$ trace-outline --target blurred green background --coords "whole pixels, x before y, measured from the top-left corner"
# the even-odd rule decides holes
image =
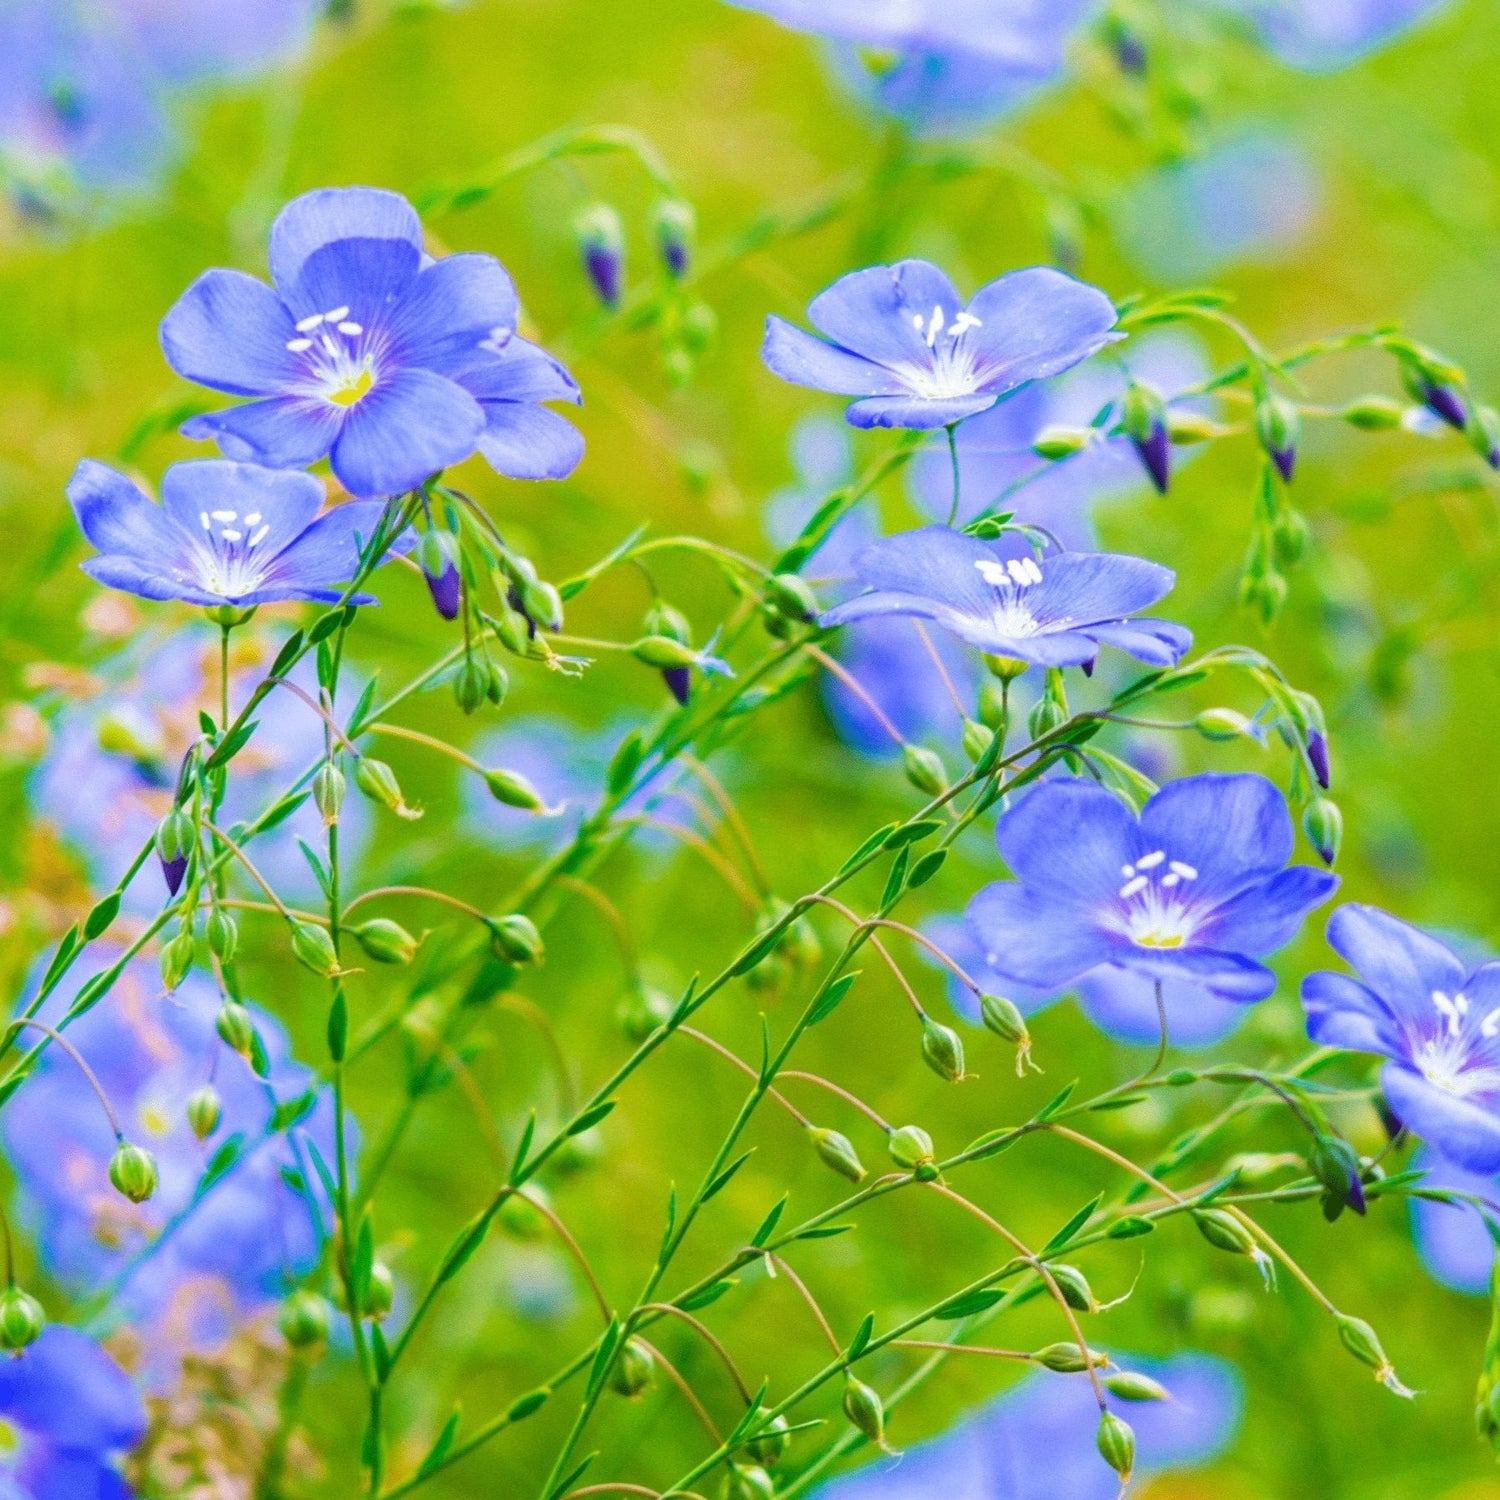
[[[641,520],[765,555],[761,506],[791,476],[787,435],[800,416],[838,403],[774,381],[756,353],[767,311],[798,319],[811,295],[869,254],[929,256],[966,289],[1049,255],[1047,203],[1005,170],[931,181],[744,256],[715,256],[758,215],[796,209],[876,169],[884,135],[830,79],[814,43],[711,0],[488,0],[455,9],[409,7],[328,32],[306,69],[201,105],[186,123],[195,143],[159,201],[78,236],[11,224],[0,246],[0,605],[6,699],[27,702],[46,663],[96,664],[108,651],[61,489],[79,457],[116,457],[145,418],[185,398],[157,351],[156,323],[189,279],[210,264],[262,269],[264,229],[281,201],[310,186],[369,182],[410,193],[464,181],[514,148],[565,125],[629,124],[654,141],[700,214],[705,274],[695,289],[718,313],[718,335],[685,389],[667,379],[656,332],[598,312],[578,267],[573,213],[602,196],[626,216],[632,283],[649,282],[651,185],[627,158],[578,159],[514,178],[484,203],[430,222],[436,245],[496,253],[516,277],[531,330],[568,362],[584,390],[588,457],[569,482],[528,487],[471,462],[458,478],[552,579],[585,567]],[[1223,444],[1182,472],[1169,497],[1122,500],[1103,519],[1106,540],[1178,570],[1172,610],[1205,644],[1257,643],[1328,705],[1346,833],[1343,895],[1500,941],[1495,481],[1454,438],[1364,437],[1332,422],[1311,424],[1294,493],[1315,533],[1282,619],[1266,632],[1235,603],[1256,472],[1249,438]],[[1175,65],[1202,107],[1189,132],[1207,143],[1259,121],[1289,133],[1315,166],[1320,202],[1310,230],[1276,258],[1214,275],[1268,347],[1392,320],[1461,362],[1479,391],[1500,392],[1500,9],[1472,0],[1355,69],[1314,79],[1286,71],[1247,46],[1183,47]],[[1214,1468],[1149,1487],[1176,1500],[1500,1500],[1493,1456],[1474,1438],[1470,1413],[1487,1307],[1439,1288],[1419,1267],[1399,1203],[1326,1226],[1312,1205],[1272,1211],[1266,1221],[1341,1305],[1372,1318],[1417,1401],[1397,1402],[1340,1350],[1330,1324],[1294,1285],[1265,1296],[1247,1265],[1211,1252],[1184,1222],[1150,1239],[1136,1296],[1109,1316],[1101,1342],[1147,1353],[1206,1348],[1235,1360],[1249,1391],[1241,1438]],[[470,1421],[500,1410],[593,1336],[595,1314],[571,1267],[552,1247],[494,1237],[443,1305],[393,1394],[394,1473],[416,1464],[459,1398]],[[613,1298],[632,1298],[656,1250],[668,1182],[693,1183],[743,1094],[731,1070],[683,1041],[631,1082],[606,1129],[603,1163],[549,1185]],[[1016,1083],[1005,1050],[972,1039],[977,1081],[946,1087],[919,1064],[916,1033],[888,981],[871,972],[803,1062],[857,1089],[889,1119],[920,1121],[946,1150],[1023,1115],[1074,1075],[1096,1086],[1140,1064],[1064,1003],[1034,1025],[1045,1077]],[[722,765],[783,897],[821,881],[869,830],[912,804],[897,769],[855,759],[834,737],[811,691],[771,713]],[[1119,248],[1114,207],[1176,134],[1122,125],[1122,85],[1093,57],[1079,80],[999,128],[1091,204],[1077,271],[1118,298],[1152,285]],[[913,1309],[989,1264],[982,1231],[936,1204],[900,1198],[862,1212],[859,1233],[805,1249],[799,1264],[846,1338],[868,1308]],[[403,1287],[414,1288],[497,1178],[460,1088],[427,1098],[381,1192],[378,1235]],[[721,965],[746,928],[741,907],[688,853],[666,862],[623,855],[599,879],[631,920],[654,980],[668,990]],[[555,1021],[575,1077],[590,1085],[623,1057],[618,959],[597,916],[575,901],[549,932],[549,963],[523,988]],[[5,959],[12,979],[89,901],[75,869],[23,805],[33,728],[13,712],[6,722]],[[429,813],[411,830],[381,821],[366,879],[420,878],[488,906],[528,867],[450,834],[458,792],[449,764],[391,747],[391,758]],[[800,1218],[841,1192],[784,1116],[765,1109],[748,1135],[759,1153],[706,1214],[671,1285],[685,1284],[743,1241],[785,1187]],[[1091,1164],[1051,1143],[1030,1143],[969,1173],[968,1189],[1026,1235],[1048,1235],[1095,1189]],[[787,1287],[757,1277],[707,1315],[747,1371],[784,1390],[818,1361],[817,1333]],[[668,1386],[606,1406],[592,1433],[612,1472],[664,1485],[701,1452],[701,1432]],[[475,1079],[511,1143],[531,1103],[556,1107],[546,1049],[514,1014],[474,1013]],[[590,728],[660,709],[660,684],[645,669],[606,660],[579,682],[517,672],[505,715],[552,711]],[[354,652],[396,684],[451,644],[418,581],[389,569],[383,609],[361,617]],[[571,1410],[561,1399],[428,1486],[434,1496],[512,1495],[537,1484]],[[347,1359],[320,1366],[307,1419],[325,1467],[306,1494],[353,1494],[361,1391]],[[1295,976],[1324,958],[1318,920],[1280,969],[1291,978],[1229,1046],[1235,1055],[1293,1057],[1301,1045]],[[981,1361],[954,1365],[892,1419],[897,1447],[941,1430],[1004,1380]],[[305,1056],[320,1058],[324,999],[311,977],[250,959],[251,992],[285,1019]],[[1173,1095],[1101,1126],[1103,1138],[1143,1156],[1215,1102]],[[628,571],[585,595],[569,622],[579,633],[630,638],[648,597]],[[351,1096],[368,1143],[399,1104],[402,1041],[372,1056]],[[664,562],[658,578],[706,635],[731,602],[711,566]],[[977,833],[921,897],[929,910],[954,910],[997,868],[990,843]],[[714,1411],[729,1419],[733,1392],[687,1330],[663,1329],[660,1340]],[[717,1037],[753,1056],[764,997],[734,985],[705,1016]],[[1385,362],[1344,356],[1313,371],[1317,400],[1391,389]],[[1128,1245],[1084,1261],[1102,1297],[1123,1293],[1142,1262]],[[463,742],[477,732],[440,692],[407,721]],[[145,476],[201,449],[158,431],[131,452]],[[1188,768],[1260,764],[1255,752],[1192,744]],[[1057,1337],[1049,1312],[1030,1308],[1003,1342]],[[359,982],[356,1009],[367,1014],[402,981],[382,974]],[[887,529],[914,520],[899,480],[880,494]],[[1268,1115],[1254,1146],[1291,1148],[1287,1127]],[[1374,1115],[1341,1119],[1364,1147],[1379,1144]],[[941,1015],[937,977],[919,968],[915,980]],[[861,465],[890,440],[860,435]]]

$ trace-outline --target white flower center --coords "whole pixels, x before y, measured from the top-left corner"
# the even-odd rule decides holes
[[[232,508],[199,512],[205,545],[196,551],[198,582],[205,591],[234,599],[259,586],[272,555],[258,552],[272,528],[257,510],[243,515]]]
[[[970,329],[983,326],[981,321],[968,312],[960,312],[948,323],[942,306],[934,306],[930,318],[914,312],[911,321],[932,354],[931,364],[906,364],[898,372],[915,394],[923,399],[940,400],[973,394],[978,383],[975,368],[975,353],[965,336]]]
[[[296,336],[285,344],[288,351],[302,358],[307,393],[337,405],[349,407],[361,400],[376,383],[375,352],[366,336],[365,326],[350,317],[351,308],[342,306],[323,313],[312,314],[296,323]]]
[[[1413,1061],[1425,1079],[1437,1087],[1461,1097],[1500,1087],[1500,1069],[1473,1062],[1476,1038],[1472,1032],[1466,1034],[1465,1025],[1472,1009],[1468,998],[1460,992],[1450,995],[1440,990],[1433,990],[1430,998],[1441,1023],[1438,1033],[1425,1039],[1414,1048]],[[1477,1028],[1478,1038],[1493,1039],[1500,1031],[1500,1006],[1483,1015]]]
[[[992,606],[989,622],[998,634],[1014,639],[1037,634],[1040,626],[1024,596],[1027,590],[1043,581],[1043,573],[1034,558],[1026,556],[1005,561],[978,559],[974,565],[986,582],[997,590],[997,597]]]
[[[1164,851],[1156,850],[1121,868],[1124,882],[1117,892],[1124,909],[1119,915],[1120,930],[1141,948],[1173,949],[1182,947],[1190,941],[1198,924],[1197,918],[1184,897],[1189,886],[1200,877],[1198,870],[1185,862],[1169,859]]]

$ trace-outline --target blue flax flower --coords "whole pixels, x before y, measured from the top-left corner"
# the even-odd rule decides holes
[[[1449,0],[1220,0],[1253,20],[1266,46],[1287,65],[1309,72],[1329,72],[1348,66],[1399,37],[1445,7]]]
[[[1087,1377],[1036,1372],[940,1437],[912,1448],[898,1461],[878,1460],[813,1492],[818,1500],[929,1500],[938,1494],[950,1500],[1118,1500],[1119,1480],[1094,1450],[1098,1411]],[[1118,1355],[1118,1364],[1157,1379],[1172,1393],[1172,1400],[1130,1404],[1108,1396],[1111,1409],[1129,1421],[1137,1438],[1137,1473],[1143,1477],[1202,1466],[1225,1452],[1239,1427],[1244,1403],[1240,1382],[1232,1366],[1212,1356],[1188,1353],[1157,1362]]]
[[[20,1192],[23,1211],[52,1273],[75,1290],[94,1290],[119,1277],[119,1305],[133,1318],[150,1321],[204,1297],[230,1315],[263,1309],[317,1263],[328,1217],[307,1143],[332,1160],[332,1109],[327,1090],[318,1090],[312,1110],[287,1132],[266,1133],[273,1111],[314,1087],[314,1075],[291,1058],[280,1023],[254,1006],[251,1012],[271,1063],[264,1081],[222,1043],[214,1027],[220,999],[207,977],[194,973],[165,1001],[153,962],[133,959],[108,999],[71,1023],[66,1034],[94,1071],[128,1138],[153,1152],[161,1181],[154,1197],[136,1206],[110,1185],[107,1166],[117,1142],[93,1090],[73,1059],[54,1047],[45,1054],[27,1086],[6,1108],[0,1134]],[[209,1081],[222,1098],[222,1118],[206,1140],[198,1140],[187,1119],[187,1099]],[[234,1134],[242,1137],[241,1154],[201,1197],[195,1196],[211,1155]],[[55,1027],[78,987],[65,980],[38,1014]],[[105,944],[100,963],[118,958],[118,951]],[[296,1173],[306,1191],[290,1186],[283,1173]],[[185,1216],[168,1234],[163,1230],[178,1213]]]
[[[1043,988],[1062,988],[1105,963],[1164,981],[1192,981],[1227,1001],[1257,1001],[1273,992],[1276,977],[1258,959],[1290,943],[1306,914],[1333,894],[1338,878],[1323,870],[1287,865],[1294,843],[1292,823],[1281,794],[1267,779],[1253,774],[1203,774],[1170,783],[1149,800],[1139,815],[1096,784],[1075,780],[1048,781],[1027,794],[1001,817],[996,830],[1000,853],[1017,879],[988,885],[971,900],[967,915],[993,967],[1017,980]]]
[[[174,600],[202,606],[244,606],[290,600],[335,602],[344,595],[340,587],[357,572],[362,547],[374,537],[384,506],[380,501],[353,501],[320,515],[326,493],[321,482],[308,474],[219,460],[178,463],[164,472],[159,506],[121,472],[86,459],[77,467],[66,492],[83,532],[100,554],[81,565],[98,582],[151,600]],[[369,595],[355,595],[354,603],[372,603]]]
[[[1042,266],[1009,273],[986,285],[965,305],[944,272],[926,261],[908,260],[849,273],[812,301],[808,318],[825,338],[816,338],[773,315],[768,318],[762,354],[770,370],[790,383],[857,398],[845,414],[855,427],[940,428],[982,412],[1024,385],[1072,367],[1123,335],[1112,333],[1117,312],[1102,291]]]
[[[1320,1044],[1379,1054],[1387,1059],[1380,1076],[1385,1097],[1398,1120],[1458,1166],[1481,1174],[1500,1172],[1500,961],[1470,966],[1436,938],[1376,908],[1353,904],[1340,907],[1328,921],[1328,941],[1360,976],[1318,971],[1303,980],[1302,994],[1309,1036]]]
[[[142,1399],[126,1374],[101,1347],[73,1328],[51,1324],[26,1350],[0,1361],[0,1428],[9,1440],[0,1456],[0,1500],[130,1500],[132,1492],[116,1469],[116,1462],[145,1436],[147,1416]]]
[[[499,472],[520,478],[560,478],[573,470],[582,453],[582,440],[574,428],[540,402],[580,399],[576,385],[558,362],[516,334],[517,299],[510,277],[494,257],[469,252],[435,260],[424,254],[418,215],[400,195],[368,187],[311,191],[284,207],[271,229],[269,262],[274,288],[238,270],[215,269],[201,275],[167,314],[160,332],[167,361],[182,376],[228,394],[255,398],[242,405],[193,418],[182,429],[190,437],[214,439],[227,457],[279,467],[301,467],[328,456],[337,479],[353,494],[368,497],[406,491],[479,450]]]
[[[1478,1296],[1487,1290],[1496,1245],[1477,1208],[1469,1203],[1445,1203],[1412,1197],[1409,1201],[1410,1224],[1420,1259],[1428,1272],[1443,1286]],[[1428,1172],[1422,1186],[1470,1193],[1498,1207],[1491,1209],[1491,1217],[1500,1218],[1500,1183],[1493,1172],[1477,1173],[1466,1170],[1426,1147],[1415,1155],[1410,1166]]]
[[[1173,665],[1192,643],[1188,630],[1170,622],[1133,616],[1169,593],[1175,579],[1170,569],[1127,555],[1064,552],[1048,554],[1040,563],[1018,536],[993,545],[939,525],[877,540],[854,556],[855,571],[868,590],[822,614],[820,622],[827,628],[875,617],[904,616],[929,620],[985,652],[1048,667],[1089,665],[1106,644],[1154,665]]]

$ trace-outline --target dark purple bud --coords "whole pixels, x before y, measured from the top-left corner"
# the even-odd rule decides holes
[[[691,204],[679,199],[668,199],[659,204],[655,212],[655,229],[658,246],[663,263],[674,280],[680,280],[687,274],[695,231],[695,216]]]
[[[1461,432],[1467,425],[1467,410],[1461,395],[1449,385],[1424,378],[1420,382],[1421,399],[1431,412],[1443,421]]]
[[[1121,26],[1113,37],[1116,62],[1122,72],[1128,76],[1139,77],[1145,74],[1147,67],[1147,52],[1140,36],[1127,27]]]
[[[676,666],[663,669],[662,676],[669,690],[679,704],[684,706],[689,702],[691,678],[691,668],[684,666]]]
[[[159,858],[162,874],[170,896],[175,897],[183,882],[188,862],[187,856],[185,853],[170,859]]]
[[[1131,437],[1132,444],[1153,485],[1159,494],[1165,495],[1169,490],[1171,462],[1171,445],[1167,428],[1161,420],[1157,418],[1152,424],[1144,439]]]
[[[461,593],[459,569],[451,560],[446,560],[441,572],[436,576],[423,572],[435,607],[444,620],[454,620],[459,612]]]
[[[1081,664],[1082,669],[1086,677],[1091,678],[1094,672],[1097,661],[1097,656],[1090,658]]]
[[[1296,462],[1296,450],[1290,447],[1268,450],[1276,468],[1284,481],[1290,483],[1294,474]]]
[[[423,532],[417,550],[417,557],[436,609],[444,619],[451,620],[457,617],[461,601],[461,580],[456,561],[458,542],[451,532],[435,527]]]
[[[1403,1133],[1405,1128],[1403,1122],[1391,1107],[1383,1095],[1377,1095],[1372,1102],[1376,1113],[1389,1139],[1394,1143]]]
[[[1323,733],[1314,727],[1309,730],[1307,737],[1307,750],[1308,758],[1320,787],[1324,790],[1328,790],[1331,783],[1331,775],[1327,741]]]
[[[623,228],[618,214],[609,204],[597,203],[587,208],[579,215],[575,226],[586,272],[601,302],[611,310],[619,305],[621,295],[624,251]]]

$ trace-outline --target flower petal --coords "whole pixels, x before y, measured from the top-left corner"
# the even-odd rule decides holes
[[[1357,970],[1365,985],[1383,1001],[1396,1019],[1420,1033],[1430,1030],[1437,1018],[1431,997],[1436,990],[1452,996],[1462,990],[1466,977],[1465,966],[1444,944],[1417,928],[1371,906],[1351,903],[1341,906],[1329,919],[1327,934],[1330,945]]]
[[[387,504],[384,500],[351,501],[335,508],[309,525],[290,545],[283,549],[263,575],[265,588],[297,589],[347,583],[356,573],[362,549],[372,540]]]
[[[1395,1061],[1385,1064],[1380,1077],[1387,1100],[1402,1123],[1458,1165],[1472,1171],[1488,1173],[1500,1172],[1500,1118],[1477,1104],[1430,1083],[1416,1071]]]
[[[1308,1037],[1320,1045],[1399,1058],[1404,1055],[1390,1011],[1383,1001],[1364,985],[1347,975],[1326,971],[1317,971],[1305,976],[1300,989],[1307,1020]]]
[[[299,196],[280,211],[270,231],[269,261],[272,278],[284,295],[295,285],[308,256],[325,245],[341,239],[402,240],[421,252],[421,225],[416,213],[401,195],[381,189],[352,187],[320,189]]]
[[[1281,793],[1270,781],[1260,775],[1207,773],[1174,781],[1152,796],[1141,813],[1141,832],[1147,851],[1164,850],[1170,858],[1187,864],[1198,872],[1191,889],[1194,906],[1211,907],[1227,896],[1282,869],[1292,853],[1294,839],[1291,820]]]
[[[1107,939],[1076,907],[1057,903],[1018,882],[996,882],[981,889],[969,903],[965,918],[995,972],[1029,985],[1049,989],[1063,988],[1111,956]]]
[[[1139,837],[1134,816],[1117,796],[1086,780],[1061,779],[1045,782],[1029,791],[999,819],[996,832],[998,849],[1007,866],[1029,889],[1053,901],[1071,903],[1080,910],[1115,901],[1122,878],[1122,867],[1136,855]]]
[[[146,1414],[140,1397],[127,1375],[103,1349],[74,1328],[49,1323],[35,1344],[0,1363],[0,1409],[24,1430],[50,1438],[54,1444],[101,1455],[132,1448],[146,1430]]]
[[[856,401],[847,409],[846,418],[856,428],[900,428],[912,430],[932,430],[960,422],[992,407],[997,399],[992,395],[978,395],[937,399],[914,396],[876,396]]]
[[[180,429],[185,437],[215,441],[227,458],[275,468],[299,468],[317,461],[329,452],[345,420],[345,410],[331,403],[297,397],[274,397],[191,418]]]
[[[996,591],[985,579],[980,567],[994,564],[999,554],[985,543],[943,526],[929,526],[879,539],[860,549],[853,558],[853,567],[861,582],[872,589],[919,595],[965,614],[987,617],[993,612]]]
[[[402,361],[455,378],[494,361],[494,353],[480,345],[500,339],[513,332],[518,310],[516,294],[510,277],[495,257],[475,252],[450,255],[423,268],[391,314],[385,328]]]
[[[420,249],[405,240],[344,239],[320,247],[309,254],[293,287],[283,291],[283,299],[296,320],[346,309],[345,319],[361,325],[367,343],[376,341],[375,330],[387,328],[398,312],[398,305],[418,278],[421,266]]]
[[[321,482],[306,473],[226,460],[197,460],[174,464],[165,471],[161,483],[163,509],[196,545],[208,545],[212,536],[227,526],[242,533],[241,542],[261,534],[253,549],[258,556],[268,559],[297,538],[310,525],[324,503],[325,491]]]
[[[1160,1026],[1155,997],[1155,983],[1150,977],[1109,962],[1089,972],[1077,983],[1078,999],[1092,1022],[1109,1036],[1139,1045],[1153,1045],[1159,1040]],[[1163,997],[1169,1040],[1173,1046],[1191,1048],[1208,1047],[1227,1038],[1245,1022],[1247,1012],[1242,1004],[1227,1000],[1190,980],[1174,977],[1163,980]]]
[[[537,480],[566,478],[576,467],[584,453],[584,438],[572,424],[554,412],[522,401],[487,401],[482,404],[486,424],[478,439],[478,449],[495,470],[512,478]]]
[[[980,390],[999,395],[1029,381],[1051,376],[1071,367],[1122,335],[1111,333],[1118,315],[1108,297],[1094,287],[1047,267],[1035,267],[1003,275],[980,290],[965,310],[980,323],[966,334],[977,353],[976,382]]]
[[[169,366],[179,375],[213,389],[244,396],[266,395],[284,389],[297,377],[297,364],[285,345],[297,337],[293,317],[274,291],[256,278],[235,270],[215,269],[201,274],[167,313],[160,327],[160,343]]]
[[[1123,938],[1118,938],[1109,956],[1111,961],[1166,982],[1179,980],[1197,983],[1223,1000],[1239,1003],[1257,1002],[1271,995],[1276,987],[1276,976],[1267,967],[1241,954],[1200,946],[1177,948],[1150,948],[1138,946]]]
[[[807,313],[814,327],[837,344],[866,359],[899,371],[903,366],[929,371],[936,361],[926,336],[935,312],[942,314],[936,325],[939,330],[949,327],[963,307],[960,297],[947,276],[930,262],[906,259],[893,265],[872,267],[845,275],[811,302]]]
[[[1171,570],[1141,558],[1126,555],[1088,552],[1065,552],[1043,559],[1040,581],[1026,590],[1023,598],[1041,626],[1060,624],[1064,629],[1086,628],[1123,619],[1158,602],[1172,587],[1176,579]]]
[[[130,479],[111,467],[88,459],[80,461],[67,487],[67,496],[84,535],[101,554],[113,554],[156,564],[182,548],[184,542],[165,515]]]
[[[210,593],[201,588],[194,575],[184,568],[167,569],[137,559],[120,556],[103,556],[88,559],[80,566],[88,575],[103,585],[153,601],[175,601],[208,607],[230,602],[224,596]]]
[[[421,370],[403,368],[379,383],[351,408],[331,453],[332,470],[350,493],[361,498],[392,495],[418,487],[436,472],[471,455],[485,420],[478,403],[462,387],[442,376]]]
[[[1199,938],[1206,944],[1258,957],[1276,951],[1293,940],[1306,916],[1334,894],[1340,880],[1330,872],[1306,866],[1292,866],[1235,894],[1199,931]]]
[[[858,396],[873,396],[907,394],[907,387],[884,366],[809,334],[778,317],[768,316],[761,352],[763,360],[772,372],[789,383],[831,393]]]
[[[513,336],[482,364],[465,372],[459,382],[482,403],[491,400],[542,402],[558,400],[579,404],[582,399],[577,383],[560,361],[539,346],[519,336]]]
[[[1153,666],[1174,666],[1192,646],[1192,633],[1187,628],[1170,621],[1142,617],[1127,621],[1089,626],[1089,633],[1099,644],[1111,646]]]

